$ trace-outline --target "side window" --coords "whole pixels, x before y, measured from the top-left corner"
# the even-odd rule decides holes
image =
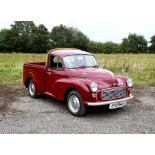
[[[63,70],[62,61],[58,56],[50,56],[49,62],[50,60],[49,65],[49,67],[53,69],[59,70]]]

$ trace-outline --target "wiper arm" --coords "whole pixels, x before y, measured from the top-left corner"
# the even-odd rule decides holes
[[[82,65],[77,67],[75,68],[87,68],[87,66],[86,65]]]
[[[100,66],[97,65],[95,65],[91,67],[95,68],[98,68]]]
[[[80,65],[82,66],[68,68],[69,69],[73,69],[82,68],[86,68],[88,67],[84,65]]]
[[[98,68],[98,65],[91,66],[81,65],[81,66],[70,68],[69,69],[84,68],[90,68],[90,67],[94,68]]]

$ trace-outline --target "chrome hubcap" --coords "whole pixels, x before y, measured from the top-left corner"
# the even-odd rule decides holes
[[[29,85],[29,92],[31,96],[34,96],[35,92],[35,87],[33,82],[32,81]]]
[[[72,94],[69,98],[69,108],[73,113],[77,113],[79,111],[80,107],[80,102],[77,96],[73,95]]]

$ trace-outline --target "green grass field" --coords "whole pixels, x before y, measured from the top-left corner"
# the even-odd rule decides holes
[[[96,57],[100,63],[100,66],[106,69],[113,71],[114,73],[131,77],[136,85],[155,85],[155,54],[109,54],[111,55],[103,54],[95,54]],[[17,53],[9,54],[4,54],[0,53],[0,80],[1,84],[17,83],[22,82],[23,68],[23,64],[26,62],[37,62],[42,61],[42,62],[46,60],[46,54],[15,54]]]

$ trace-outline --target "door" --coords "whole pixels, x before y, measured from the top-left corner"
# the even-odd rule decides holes
[[[46,71],[46,93],[47,93],[54,97],[58,99],[60,98],[61,94],[60,89],[61,91],[60,85],[58,80],[60,80],[60,79],[65,77],[65,72],[61,58],[60,58],[57,56],[52,55],[50,56],[49,57],[49,62],[48,67]]]

